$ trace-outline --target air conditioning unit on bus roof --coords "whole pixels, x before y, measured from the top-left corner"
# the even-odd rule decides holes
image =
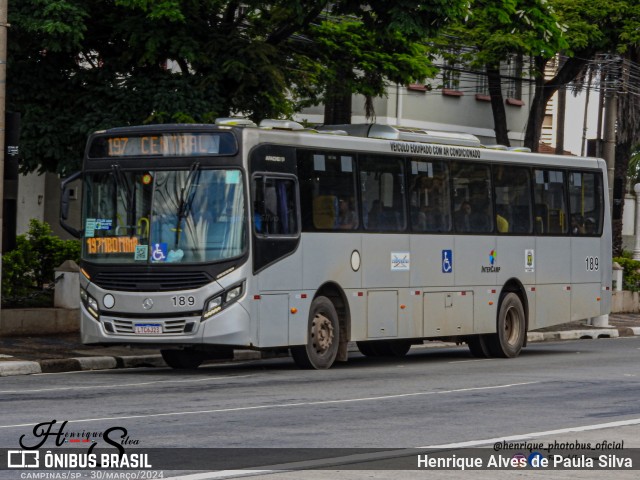
[[[418,128],[406,127],[395,127],[390,125],[378,124],[353,124],[351,125],[327,125],[316,127],[319,130],[333,130],[337,129],[346,131],[349,135],[363,137],[383,139],[430,143],[476,147],[482,146],[480,140],[475,136],[470,134],[439,131],[430,131]]]

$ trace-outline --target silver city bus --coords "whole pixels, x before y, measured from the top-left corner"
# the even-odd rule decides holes
[[[211,125],[159,125],[119,128],[93,133],[88,140],[82,171],[63,181],[61,220],[66,229],[82,238],[81,287],[81,336],[85,344],[142,344],[159,346],[168,366],[193,369],[208,358],[231,356],[234,349],[290,352],[298,366],[321,369],[348,358],[347,342],[356,342],[360,351],[367,356],[402,356],[414,345],[433,338],[465,342],[474,356],[516,357],[525,345],[528,331],[560,323],[599,316],[610,312],[611,238],[605,164],[599,159],[535,154],[483,147],[475,137],[374,125],[348,125],[308,131],[294,122],[266,121],[259,128],[245,121],[226,119]],[[82,179],[82,221],[80,231],[67,224],[69,182]]]

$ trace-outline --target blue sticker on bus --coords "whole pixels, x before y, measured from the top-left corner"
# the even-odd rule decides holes
[[[167,253],[168,247],[167,243],[155,243],[151,253],[151,257],[152,261],[157,262],[163,262],[167,260]]]
[[[95,230],[112,230],[113,220],[111,219],[97,218],[96,220],[95,218]]]
[[[453,270],[453,257],[452,250],[442,250],[442,273],[451,273]]]

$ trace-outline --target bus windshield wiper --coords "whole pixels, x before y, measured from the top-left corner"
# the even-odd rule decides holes
[[[113,164],[112,167],[114,177],[125,209],[127,213],[126,225],[125,226],[127,234],[128,236],[131,229],[135,227],[133,225],[134,223],[135,213],[133,210],[135,190],[131,186],[125,175],[122,172],[118,164]]]
[[[188,214],[191,208],[195,194],[195,190],[192,189],[196,175],[199,175],[200,169],[200,163],[196,162],[190,168],[189,173],[181,190],[177,215],[176,236],[175,244],[177,249],[179,242],[181,230],[180,226]]]

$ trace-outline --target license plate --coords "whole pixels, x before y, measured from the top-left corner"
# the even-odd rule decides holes
[[[162,324],[134,324],[134,333],[142,335],[149,335],[162,334]]]

